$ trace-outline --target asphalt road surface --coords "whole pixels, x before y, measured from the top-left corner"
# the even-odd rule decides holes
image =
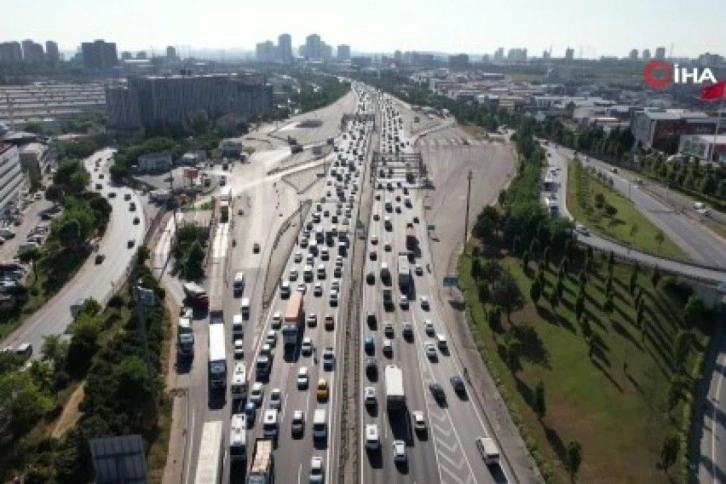
[[[98,251],[92,254],[75,275],[50,301],[24,322],[24,324],[10,335],[3,344],[15,346],[27,342],[33,345],[35,358],[39,358],[44,336],[52,334],[63,334],[73,319],[69,308],[77,299],[92,297],[103,304],[118,284],[122,282],[137,247],[142,243],[147,225],[142,208],[142,203],[138,195],[128,188],[112,186],[108,176],[109,158],[113,151],[109,148],[95,153],[84,161],[87,170],[92,174],[91,189],[99,182],[102,186],[101,194],[107,195],[111,192],[116,192],[116,198],[107,198],[113,208],[107,229],[99,245]],[[95,263],[95,253],[106,255],[105,260],[100,264]],[[137,210],[132,212],[128,208],[131,201],[136,202]],[[101,160],[99,172],[93,172],[96,160]],[[139,223],[135,225],[132,222],[135,217],[139,217]],[[124,200],[124,194],[130,194],[131,200]],[[127,246],[129,240],[133,240],[133,248]],[[99,178],[99,174],[104,174],[104,179]]]

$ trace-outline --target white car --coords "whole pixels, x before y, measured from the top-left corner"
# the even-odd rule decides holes
[[[406,295],[401,295],[399,300],[401,308],[403,309],[407,309],[409,307],[409,303],[408,299]]]
[[[297,287],[297,291],[301,292],[304,296],[306,294],[307,288],[307,284],[303,283],[299,283]]]
[[[298,278],[298,272],[297,268],[291,268],[289,272],[289,280],[292,281],[296,281]]]
[[[235,359],[240,359],[244,357],[244,341],[241,339],[235,339],[233,345],[234,351],[233,349]]]
[[[249,401],[253,403],[258,407],[260,406],[264,398],[264,388],[263,384],[259,382],[255,382],[252,386],[249,395]]]
[[[309,384],[309,371],[307,367],[301,367],[298,372],[297,379],[297,385],[298,389],[304,389],[308,388]]]
[[[298,263],[302,261],[303,256],[302,252],[298,251],[294,253],[294,262]]]
[[[369,386],[364,388],[364,404],[367,406],[375,406],[377,403],[376,395],[376,391],[375,387]]]
[[[420,264],[416,264],[415,267],[415,274],[420,276],[423,275],[423,269],[421,265]]]
[[[426,356],[431,360],[435,360],[438,356],[435,344],[432,342],[427,342],[425,343],[424,344],[424,348]]]
[[[313,327],[317,326],[317,322],[318,320],[317,315],[318,314],[310,312],[306,317],[306,322],[308,327]]]
[[[309,356],[312,352],[313,344],[312,346],[312,341],[311,337],[304,337],[301,346],[301,351],[302,355],[307,356]]]
[[[413,423],[414,431],[419,432],[426,432],[426,423],[423,411],[415,411],[411,413],[413,417]]]
[[[336,290],[331,290],[329,296],[329,304],[332,306],[337,306],[338,302],[338,291]]]
[[[425,320],[424,324],[424,328],[427,335],[433,336],[435,333],[435,328],[431,320]]]
[[[584,225],[580,224],[576,224],[575,229],[577,232],[584,236],[588,236],[590,235],[589,231]]]
[[[282,393],[280,388],[275,388],[270,392],[269,403],[269,408],[276,409],[280,409],[282,406]]]
[[[271,320],[271,327],[274,329],[278,329],[281,327],[282,323],[282,316],[280,312],[275,312],[272,317]]]
[[[276,332],[272,330],[268,332],[266,336],[265,343],[270,345],[271,347],[275,347],[276,345],[277,338],[277,334]]]
[[[407,457],[405,443],[403,440],[394,440],[392,445],[393,451],[393,458],[394,462],[398,462],[403,463],[407,461]]]
[[[311,460],[309,476],[309,482],[312,484],[322,484],[324,481],[324,467],[323,458],[318,456],[314,456]]]
[[[430,304],[428,298],[425,296],[421,296],[419,302],[420,300],[420,305],[422,309],[428,311],[430,308]]]
[[[376,235],[372,235],[370,238],[370,240],[373,245],[377,245],[378,243],[378,237]]]
[[[317,281],[314,285],[313,295],[317,297],[318,297],[322,296],[323,292],[323,288],[322,283],[318,282]]]
[[[304,431],[305,421],[304,412],[301,410],[295,410],[292,417],[291,424],[291,430],[293,434],[298,435],[302,434]]]

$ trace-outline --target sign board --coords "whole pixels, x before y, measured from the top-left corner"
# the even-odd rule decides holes
[[[427,225],[427,231],[435,231],[435,226],[434,224],[431,224]]]
[[[443,287],[457,287],[458,285],[458,277],[456,276],[445,276],[443,279]]]

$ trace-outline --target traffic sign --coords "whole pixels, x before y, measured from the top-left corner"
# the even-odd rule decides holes
[[[443,279],[443,287],[457,287],[458,285],[458,277],[456,276],[445,276]]]
[[[434,224],[431,224],[427,225],[427,231],[435,231],[435,226]]]

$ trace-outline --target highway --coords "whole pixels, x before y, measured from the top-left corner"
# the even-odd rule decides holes
[[[27,320],[3,342],[3,346],[16,345],[27,342],[32,344],[34,349],[33,358],[39,358],[44,336],[52,334],[63,334],[72,320],[70,307],[78,298],[91,297],[104,304],[116,285],[122,282],[130,262],[137,248],[143,241],[147,226],[142,207],[142,202],[138,195],[129,188],[112,185],[108,173],[113,149],[105,149],[95,153],[84,161],[85,167],[92,176],[90,189],[94,189],[97,182],[103,186],[100,192],[107,196],[111,191],[117,195],[113,198],[107,198],[113,209],[107,229],[101,241],[97,252],[106,256],[104,261],[100,265],[95,263],[96,252],[92,254],[79,270],[53,298]],[[137,207],[137,211],[129,211],[129,204],[132,200]],[[99,171],[94,173],[95,161],[100,161]],[[135,243],[131,249],[127,245],[130,239]],[[131,195],[131,200],[124,200],[125,193]],[[140,222],[134,226],[133,221],[136,216]],[[98,178],[103,173],[104,179]]]

